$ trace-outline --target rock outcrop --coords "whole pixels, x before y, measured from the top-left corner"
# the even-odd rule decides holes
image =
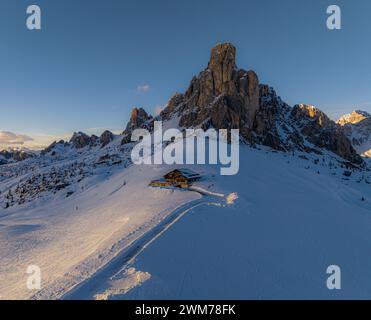
[[[277,150],[288,151],[295,150],[320,153],[323,148],[335,153],[347,160],[356,164],[362,163],[362,159],[358,156],[339,126],[328,118],[325,114],[316,108],[303,105],[292,108],[284,102],[281,99],[271,87],[259,83],[258,77],[255,72],[236,68],[236,49],[231,43],[217,44],[211,51],[210,60],[206,69],[192,79],[188,89],[184,94],[178,93],[172,97],[160,115],[163,120],[168,120],[174,117],[179,118],[179,126],[183,128],[199,127],[205,130],[212,127],[218,129],[239,129],[242,141],[252,144],[261,144],[269,146]]]
[[[130,119],[123,134],[124,136],[121,142],[122,145],[126,144],[131,142],[131,135],[134,130],[140,128],[146,129],[150,131],[154,130],[153,129],[153,124],[154,118],[150,115],[142,108],[137,109],[139,108],[134,107],[132,110]]]
[[[351,124],[358,124],[365,120],[369,120],[371,117],[371,115],[365,111],[357,110],[349,114],[342,116],[337,122],[338,124],[343,126]]]
[[[357,110],[351,113],[340,118],[337,122],[342,128],[342,130],[351,142],[353,146],[357,151],[358,153],[371,158],[371,115],[364,111]]]
[[[327,149],[339,155],[345,159],[353,163],[358,164],[362,163],[362,159],[356,152],[342,130],[341,127],[331,120],[320,110],[312,106],[302,104],[294,106],[291,112],[291,116],[302,134],[304,135],[309,142],[318,147]]]
[[[30,151],[11,149],[7,150],[0,151],[0,165],[3,165],[8,163],[14,161],[14,162],[23,161],[29,158],[31,158],[35,156],[35,154]]]
[[[212,49],[211,54],[210,61],[207,68],[198,76],[193,78],[189,87],[184,95],[176,94],[170,101],[166,109],[160,114],[165,118],[170,116],[172,110],[176,109],[176,106],[181,106],[180,110],[180,126],[185,127],[199,126],[205,128],[212,127],[230,129],[245,128],[252,129],[255,116],[259,108],[259,81],[257,75],[252,71],[238,70],[235,63],[236,53],[236,48],[231,44],[227,43],[218,45]]]
[[[154,118],[150,115],[142,108],[137,109],[139,108],[134,107],[132,110],[130,119],[126,127],[125,132],[127,133],[131,132],[136,129],[141,127],[150,120]]]
[[[88,135],[82,132],[75,132],[72,137],[70,141],[70,142],[76,149],[80,149],[85,147],[88,146],[92,145],[93,141]]]
[[[100,139],[101,146],[103,147],[107,145],[112,141],[113,141],[114,137],[114,134],[111,132],[107,130],[103,132],[99,139]]]

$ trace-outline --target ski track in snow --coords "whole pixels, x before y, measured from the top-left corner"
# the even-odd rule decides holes
[[[201,198],[187,203],[177,208],[162,221],[160,223],[130,245],[121,252],[105,266],[99,270],[91,277],[81,283],[61,297],[62,299],[71,300],[79,299],[79,298],[84,297],[84,299],[93,299],[96,294],[104,288],[104,284],[118,273],[124,269],[134,261],[136,257],[142,253],[148,246],[165,232],[188,212],[202,205],[212,205],[213,203],[208,198]]]
[[[371,264],[366,254],[371,246],[371,223],[368,172],[354,172],[350,179],[343,176],[344,168],[325,165],[330,159],[316,163],[317,154],[305,160],[289,154],[273,153],[267,149],[258,150],[241,148],[240,174],[229,177],[220,177],[218,168],[211,166],[191,167],[206,178],[187,191],[148,188],[149,182],[162,176],[177,166],[139,166],[124,168],[103,167],[98,173],[77,184],[71,197],[66,198],[63,192],[0,212],[0,295],[4,298],[64,299],[166,298],[177,296],[181,298],[199,297],[236,298],[286,297],[293,292],[298,296],[305,296],[305,288],[310,288],[311,297],[328,297],[313,287],[312,280],[322,288],[323,278],[322,269],[338,261],[359,271],[350,281],[354,288],[360,287],[358,280],[368,278],[363,270]],[[25,290],[27,265],[40,263],[42,268],[42,290],[36,293]],[[371,286],[364,285],[359,291],[344,291],[347,297],[370,297]],[[303,280],[306,286],[302,290],[295,284]],[[192,236],[183,237],[183,231],[192,232]],[[186,215],[191,210],[202,214]],[[293,268],[297,262],[301,267],[299,271]],[[238,273],[238,280],[228,277]],[[160,256],[171,251],[172,256]],[[235,205],[223,207],[236,201]],[[228,287],[232,281],[235,287]]]

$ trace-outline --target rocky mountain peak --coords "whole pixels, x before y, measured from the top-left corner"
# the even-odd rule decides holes
[[[130,119],[126,127],[126,132],[130,132],[137,128],[139,128],[149,120],[152,119],[152,116],[147,113],[143,108],[138,108],[134,107],[132,110],[131,114]]]
[[[364,120],[371,118],[371,115],[365,111],[357,110],[349,114],[342,116],[337,122],[338,124],[343,126],[347,124],[356,124]]]
[[[207,68],[211,71],[214,82],[214,94],[218,95],[225,92],[227,93],[231,86],[231,82],[233,81],[233,77],[236,67],[235,59],[236,57],[236,49],[233,45],[229,43],[219,44],[212,48],[210,60]]]
[[[328,117],[324,112],[313,106],[302,104],[294,106],[291,112],[290,117],[294,120],[293,123],[295,126],[305,138],[310,143],[315,146],[329,150],[349,161],[356,164],[361,164],[363,161],[353,148],[351,143],[344,133],[340,126],[330,119]]]
[[[236,68],[235,62],[236,58],[236,49],[234,45],[230,43],[217,43],[211,50],[209,65],[209,69],[213,70],[213,66],[225,65],[228,66],[230,65],[232,68]]]
[[[337,122],[338,125],[341,126],[343,132],[347,136],[358,153],[371,158],[371,115],[364,111],[356,110],[349,114],[342,116]]]
[[[258,144],[266,145],[276,150],[289,151],[297,150],[305,152],[312,152],[321,153],[321,149],[326,149],[331,151],[351,162],[359,164],[363,162],[360,156],[356,152],[338,124],[329,119],[325,113],[315,107],[303,104],[297,105],[293,108],[282,101],[273,88],[259,83],[259,79],[255,72],[236,68],[236,48],[230,43],[217,44],[211,51],[210,60],[206,69],[197,76],[193,78],[187,90],[184,94],[177,93],[169,102],[167,106],[160,115],[163,120],[167,120],[173,117],[179,118],[179,126],[183,128],[192,128],[239,129],[241,138],[245,142],[253,145]]]
[[[70,142],[76,149],[80,149],[85,147],[91,144],[92,142],[91,137],[90,137],[86,134],[82,132],[75,132],[70,140]]]
[[[114,135],[111,131],[107,130],[101,134],[101,135],[99,139],[102,147],[103,147],[109,144],[114,139]]]
[[[21,150],[14,149],[10,149],[8,150],[4,150],[0,151],[0,165],[6,164],[7,162],[12,161],[19,162],[17,161],[22,161],[35,156],[35,154],[31,151],[24,150],[20,149]]]
[[[180,126],[184,127],[221,128],[231,129],[244,128],[252,128],[256,113],[259,108],[259,81],[257,75],[252,71],[246,71],[242,69],[237,69],[235,62],[236,50],[234,46],[229,43],[216,45],[211,51],[210,60],[206,69],[197,76],[192,79],[188,89],[184,95],[178,93],[169,101],[168,106],[160,115],[165,119],[169,118],[175,113],[180,114]]]
[[[295,120],[299,121],[303,119],[303,118],[308,119],[316,123],[319,127],[323,128],[329,125],[334,125],[334,123],[330,120],[326,114],[317,108],[311,105],[301,104],[297,104],[299,105],[295,105],[291,113],[291,114]]]
[[[121,144],[126,144],[131,142],[131,135],[134,130],[140,128],[146,129],[150,131],[152,131],[153,127],[153,123],[154,119],[152,115],[148,114],[143,108],[138,108],[134,107],[132,110],[130,118],[128,123],[127,124],[126,128],[123,133],[124,136],[121,142]]]

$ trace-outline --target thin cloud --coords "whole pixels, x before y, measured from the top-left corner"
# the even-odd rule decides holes
[[[140,93],[144,93],[149,91],[151,87],[149,86],[151,85],[146,84],[145,85],[141,85],[137,87],[137,92]]]
[[[17,134],[9,131],[0,131],[0,144],[5,145],[23,145],[27,142],[33,141],[34,139],[29,136],[21,134]]]

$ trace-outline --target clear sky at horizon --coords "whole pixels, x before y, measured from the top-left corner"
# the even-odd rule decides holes
[[[237,47],[237,63],[240,68],[255,70],[262,82],[273,86],[284,101],[290,104],[303,103],[316,105],[334,119],[355,109],[371,112],[370,72],[371,68],[371,0],[344,1],[306,0],[156,0],[88,0],[0,0],[0,112],[0,131],[29,135],[41,144],[59,137],[67,136],[74,131],[84,131],[98,133],[104,129],[123,130],[133,106],[141,106],[152,113],[178,91],[185,91],[192,77],[206,67],[211,47],[219,42],[231,42]],[[31,4],[40,5],[42,12],[42,31],[30,31],[26,29],[26,7]],[[326,8],[333,3],[342,8],[342,30],[331,31],[326,28]]]

